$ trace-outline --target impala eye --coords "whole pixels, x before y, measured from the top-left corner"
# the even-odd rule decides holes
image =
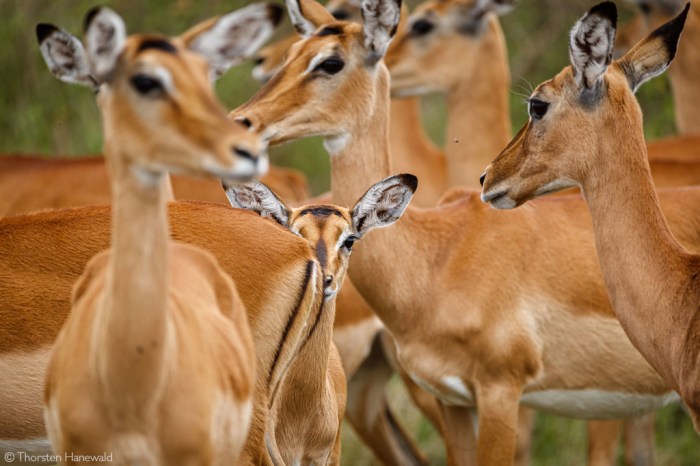
[[[539,120],[543,118],[547,112],[549,107],[549,103],[536,99],[531,99],[529,102],[529,116],[534,120]]]
[[[652,9],[650,4],[645,2],[639,2],[638,5],[639,8],[643,14],[648,15],[650,14]]]
[[[164,90],[162,83],[157,79],[147,75],[143,74],[137,74],[130,79],[131,84],[136,90],[139,94],[143,95],[147,95]]]
[[[331,75],[336,74],[342,70],[345,64],[343,60],[338,57],[331,57],[318,64],[314,69],[314,71],[322,71]]]
[[[342,247],[348,250],[349,251],[351,251],[354,244],[357,239],[356,237],[352,236],[351,236],[347,238],[346,239],[343,244]]]
[[[419,19],[414,22],[411,26],[411,35],[416,36],[423,36],[427,34],[432,31],[435,27],[433,23],[425,19]]]

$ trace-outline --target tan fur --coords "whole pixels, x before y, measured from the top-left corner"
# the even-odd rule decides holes
[[[456,376],[475,397],[479,417],[478,464],[509,464],[513,462],[518,403],[522,395],[548,389],[595,389],[625,393],[667,394],[669,388],[628,341],[614,317],[596,259],[591,224],[582,200],[570,197],[538,202],[532,208],[503,214],[483,205],[474,191],[464,196],[436,209],[408,209],[389,235],[379,230],[370,243],[357,245],[349,276],[398,341],[398,358],[406,370],[445,402],[442,408],[450,415],[455,401],[468,407],[472,402],[444,384],[444,376]],[[270,136],[272,144],[320,134],[336,142],[341,139],[348,142],[331,156],[334,203],[348,205],[358,197],[364,181],[390,174],[388,143],[389,78],[383,65],[372,71],[363,66],[362,29],[354,24],[333,23],[344,30],[342,34],[311,38],[294,45],[282,70],[258,94],[232,114],[250,119],[257,132]],[[664,206],[683,242],[700,247],[697,221],[688,213],[697,207],[700,194],[688,189],[664,193]],[[345,71],[335,79],[304,81],[301,77],[307,62],[322,48],[337,46],[346,61]],[[448,428],[453,432],[468,432],[471,420],[456,414]],[[473,444],[456,445],[468,452]],[[354,99],[342,98],[352,91]]]
[[[92,257],[72,291],[72,309],[55,342],[46,372],[44,419],[53,450],[58,454],[95,455],[110,453],[117,464],[198,464],[223,465],[238,461],[246,441],[251,418],[255,375],[254,347],[244,307],[232,280],[206,250],[170,241],[166,214],[169,189],[164,170],[152,169],[152,165],[176,167],[196,174],[233,172],[239,160],[231,157],[232,147],[243,147],[257,155],[261,145],[241,128],[233,125],[215,100],[202,59],[180,46],[170,53],[139,49],[150,36],[130,35],[98,99],[103,118],[106,159],[110,169],[115,215],[112,224],[111,249]],[[128,85],[134,71],[157,65],[171,74],[178,109],[160,103],[158,133],[143,134],[153,125],[151,109]],[[173,130],[179,134],[177,150],[172,147]],[[72,464],[81,462],[63,458],[60,463]]]
[[[679,221],[696,207],[687,204],[696,192],[689,188],[669,205],[665,192],[656,193],[651,180],[642,130],[642,114],[628,82],[629,71],[635,64],[650,69],[666,64],[670,59],[663,36],[650,35],[619,60],[614,62],[601,77],[605,90],[593,111],[584,110],[577,101],[578,92],[569,66],[553,78],[539,85],[533,95],[550,103],[550,110],[544,119],[528,123],[487,170],[484,193],[507,192],[503,197],[515,206],[539,195],[542,187],[558,179],[581,186],[592,215],[597,249],[603,274],[616,316],[635,346],[669,386],[678,391],[689,409],[696,429],[700,428],[700,376],[698,372],[698,308],[700,301],[700,263],[696,249],[679,230]]]
[[[700,121],[698,117],[698,109],[700,105],[700,90],[697,85],[700,74],[700,51],[697,46],[700,41],[700,0],[690,0],[691,7],[674,62],[669,69],[669,76],[674,100],[677,130],[682,135],[700,135]],[[687,1],[676,1],[676,9],[663,8],[657,1],[652,0],[645,2],[651,8],[648,14],[639,11],[629,22],[621,27],[617,34],[616,47],[620,52],[625,52],[650,32],[676,16],[685,5]]]
[[[103,157],[87,157],[79,159],[53,158],[44,158],[32,155],[0,155],[0,216],[18,215],[45,209],[54,209],[111,203],[110,187]],[[171,178],[176,199],[187,199],[226,204],[226,200],[219,182],[214,180],[190,178],[176,175]],[[303,174],[293,169],[271,166],[268,174],[259,179],[289,199],[301,200],[308,198],[309,190],[307,182]]]

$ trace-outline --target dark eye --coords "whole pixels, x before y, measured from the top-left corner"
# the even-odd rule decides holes
[[[138,74],[133,76],[130,81],[132,85],[139,93],[143,95],[147,95],[155,92],[163,90],[163,85],[159,80],[144,74]]]
[[[342,247],[348,250],[349,251],[351,251],[354,244],[357,239],[356,237],[352,236],[351,236],[347,238],[346,239],[343,244]]]
[[[350,15],[348,11],[343,9],[339,9],[332,12],[331,12],[335,19],[341,21],[349,19]]]
[[[529,113],[530,117],[534,120],[539,120],[545,116],[549,107],[549,103],[536,99],[531,99],[529,102]]]
[[[344,66],[344,61],[337,57],[331,57],[318,64],[314,69],[314,71],[323,71],[331,75],[336,74],[342,70]]]
[[[639,2],[638,5],[639,8],[643,14],[648,15],[650,14],[652,9],[650,4],[645,2]]]
[[[265,62],[265,58],[261,56],[258,56],[253,59],[253,62],[256,67],[257,66],[261,65]]]
[[[415,36],[422,36],[427,34],[434,29],[434,24],[426,19],[419,19],[414,22],[411,27],[411,34]]]

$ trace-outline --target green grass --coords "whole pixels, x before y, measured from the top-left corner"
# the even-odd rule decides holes
[[[91,91],[62,83],[51,77],[40,56],[34,35],[35,23],[52,22],[78,35],[81,31],[82,17],[89,8],[100,2],[96,0],[1,0],[0,8],[0,153],[23,152],[80,156],[101,152],[101,131],[98,112]],[[511,115],[514,129],[518,129],[527,118],[522,94],[528,95],[531,87],[552,76],[568,64],[567,33],[572,24],[595,1],[591,0],[523,0],[514,12],[503,18],[502,22],[508,45],[512,72]],[[105,3],[123,15],[129,31],[156,31],[173,35],[183,31],[198,21],[239,7],[246,3],[239,0],[148,0],[115,0]],[[532,465],[580,465],[585,463],[586,440],[584,422],[541,415],[536,418]],[[676,406],[660,410],[657,421],[657,461],[659,465],[687,466],[700,464],[700,442],[687,417]],[[299,168],[307,173],[315,194],[329,189],[329,161],[318,138],[273,149],[271,155],[275,163]],[[667,77],[660,77],[644,85],[638,94],[645,116],[645,131],[648,139],[674,134],[673,108]],[[411,404],[399,383],[395,380],[390,389],[391,403],[402,422],[434,464],[444,464],[443,446],[439,437]],[[244,65],[227,74],[217,85],[218,94],[228,108],[233,108],[248,99],[258,87],[250,76],[250,65]],[[440,96],[423,99],[426,128],[433,139],[440,143],[443,137],[445,101]],[[374,464],[371,456],[346,426],[344,430],[343,465],[356,466]],[[621,22],[630,14],[622,12]]]

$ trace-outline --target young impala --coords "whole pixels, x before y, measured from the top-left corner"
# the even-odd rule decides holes
[[[310,247],[316,252],[324,278],[324,293],[327,310],[313,325],[311,334],[291,368],[283,386],[277,409],[276,441],[285,464],[340,464],[340,424],[345,403],[345,380],[335,347],[331,340],[333,330],[335,297],[343,285],[353,244],[373,229],[390,225],[398,219],[410,201],[417,185],[417,179],[411,175],[398,175],[383,180],[371,187],[352,209],[329,205],[309,205],[291,209],[262,183],[227,186],[226,192],[232,206],[252,210],[272,219],[309,242]]]
[[[167,362],[178,356],[177,369],[187,370],[196,362],[202,379],[183,380],[179,391],[164,383],[162,396],[188,396],[177,411],[186,416],[193,400],[204,400],[189,395],[193,388],[218,397],[224,411],[244,406],[253,389],[252,423],[238,464],[271,464],[264,437],[270,406],[288,368],[308,334],[309,319],[316,316],[322,301],[322,284],[316,261],[303,240],[272,226],[255,215],[212,204],[179,202],[169,206],[169,225],[174,239],[211,250],[226,273],[234,279],[255,341],[256,380],[232,384],[251,371],[251,360],[213,358],[217,352],[227,351],[225,315],[202,312],[200,318],[174,311],[178,323],[168,325],[165,339],[149,339],[112,366],[105,376],[113,377],[130,357],[146,361],[164,348],[192,347],[202,339],[179,327],[184,322],[208,329],[196,351],[166,352]],[[205,62],[187,48],[198,50],[222,65],[253,48],[272,30],[276,7],[253,6],[238,14],[227,15],[203,24],[174,40],[155,36],[136,36],[126,39],[124,53],[116,60],[140,68],[119,67],[112,77],[115,89],[106,84],[100,98],[108,134],[108,153],[114,154],[115,181],[137,175],[131,187],[150,190],[169,160],[167,167],[206,173],[236,161],[251,174],[260,142],[228,121],[211,93]],[[49,352],[70,309],[70,289],[85,268],[89,259],[109,246],[111,214],[109,207],[90,207],[0,219],[0,411],[0,448],[12,451],[43,446],[42,388]],[[221,277],[208,258],[188,247],[155,245],[146,257],[157,268],[165,248],[172,263],[197,262],[171,274],[170,284],[177,280],[176,303],[186,305],[194,288],[203,289],[209,278]],[[55,74],[65,80],[90,82],[81,42],[66,32],[49,27],[39,28],[43,48]],[[184,422],[168,423],[172,435],[166,440],[181,448],[211,448],[221,448],[222,442],[200,442],[208,428],[220,436],[224,430],[245,431],[245,409],[237,427],[228,418],[207,415],[206,404],[199,402],[198,415]],[[124,234],[140,235],[134,244],[146,244],[162,236],[135,229],[124,232],[124,203],[135,190],[119,190],[115,215],[115,251],[120,251]],[[197,302],[203,306],[221,303],[222,308],[233,305],[235,293],[225,294],[230,279],[219,278],[220,287],[199,295]],[[117,156],[143,147],[144,137],[154,139],[154,152],[143,150],[131,163],[148,166],[149,170],[122,171],[125,162]],[[96,284],[85,278],[76,293],[82,306],[91,296]],[[142,285],[164,281],[154,274],[135,284],[134,293],[149,293]],[[237,389],[238,403],[224,390],[219,397],[213,389],[220,383]],[[123,323],[128,328],[143,322],[135,331],[146,332],[145,318],[158,313],[145,313],[132,322]],[[163,372],[156,368],[133,387],[139,390]],[[137,267],[112,279],[109,273],[107,283],[124,283]],[[115,327],[107,338],[94,344],[104,345],[125,334]],[[209,160],[206,167],[190,162],[193,151]],[[171,408],[146,419],[150,424],[173,412]],[[162,233],[164,221],[164,213],[146,218],[150,222],[158,221]],[[116,127],[132,136],[124,141],[113,132]],[[241,438],[223,438],[234,451]],[[158,190],[140,203],[152,202],[163,194]],[[177,438],[191,428],[201,429],[199,434]],[[138,211],[139,202],[132,202],[125,216]],[[134,132],[134,128],[149,129],[151,124],[160,124],[159,129]],[[150,120],[134,127],[144,112]],[[147,95],[139,96],[139,87],[148,88]],[[222,373],[231,373],[230,381],[221,380]],[[167,160],[161,151],[163,146],[169,149]],[[100,277],[96,261],[90,267]],[[210,264],[203,274],[198,264]],[[130,257],[117,255],[116,264]],[[84,396],[80,401],[91,402],[95,398]],[[220,175],[230,175],[230,169],[222,169]],[[134,309],[150,305],[145,300]],[[78,344],[63,337],[64,344]],[[96,362],[110,354],[102,352]],[[127,78],[148,73],[132,81]],[[124,97],[115,104],[114,95]],[[142,371],[136,364],[128,369]]]
[[[449,202],[434,209],[408,209],[390,232],[376,231],[372,242],[358,245],[347,273],[396,339],[401,364],[416,381],[440,399],[446,425],[446,441],[456,463],[465,465],[474,453],[474,445],[464,442],[472,428],[470,408],[478,407],[479,435],[475,453],[480,465],[513,463],[518,402],[543,410],[583,418],[617,418],[647,413],[677,397],[626,338],[611,309],[595,254],[592,230],[584,203],[575,196],[538,202],[532,209],[500,213],[481,203],[477,192],[465,189],[451,194]],[[331,174],[334,203],[347,206],[361,195],[360,186],[368,179],[391,174],[388,137],[389,76],[382,59],[399,19],[399,4],[393,0],[367,0],[363,1],[364,26],[336,20],[312,1],[287,2],[293,21],[311,34],[291,48],[284,66],[254,97],[231,114],[273,144],[321,134],[331,158]],[[665,209],[683,242],[700,249],[700,224],[691,213],[700,210],[700,190],[675,190],[663,194]]]
[[[126,36],[123,20],[109,8],[92,9],[85,18],[87,62],[75,62],[90,69],[90,75],[100,86],[98,99],[103,118],[105,151],[114,197],[111,249],[92,257],[72,292],[72,310],[54,345],[47,370],[44,417],[53,450],[59,454],[96,455],[109,451],[118,464],[230,464],[238,461],[249,432],[255,374],[253,344],[244,307],[233,282],[210,253],[192,246],[170,241],[166,212],[168,196],[167,170],[244,180],[267,170],[262,144],[228,119],[213,95],[208,75],[242,50],[231,50],[230,30],[244,28],[252,44],[272,34],[271,19],[280,12],[262,3],[217,19],[213,27],[200,27],[178,39],[146,34]],[[80,42],[52,25],[40,24],[36,29],[41,48],[56,75],[69,82],[82,70],[65,67],[60,46],[82,47]]]
[[[580,186],[590,209],[601,268],[618,319],[635,346],[670,386],[679,392],[691,413],[696,429],[700,429],[700,370],[698,366],[700,287],[700,257],[691,253],[680,243],[669,212],[664,216],[650,177],[642,128],[642,114],[633,93],[642,83],[663,72],[672,61],[689,8],[689,4],[678,17],[654,31],[618,60],[612,60],[617,12],[614,4],[605,2],[591,9],[572,29],[570,45],[571,66],[536,88],[530,99],[530,119],[518,135],[487,169],[483,181],[482,199],[498,208],[514,208],[535,197],[570,186]]]

